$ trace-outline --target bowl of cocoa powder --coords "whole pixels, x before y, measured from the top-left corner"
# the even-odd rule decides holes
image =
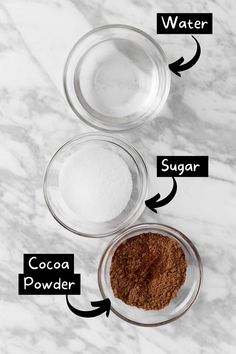
[[[196,248],[190,240],[181,232],[167,225],[149,223],[137,225],[127,229],[113,239],[108,245],[101,258],[98,271],[98,281],[100,290],[103,297],[111,299],[111,310],[119,317],[127,322],[141,326],[157,326],[166,324],[179,318],[191,307],[197,298],[200,290],[202,278],[202,268],[200,256]]]

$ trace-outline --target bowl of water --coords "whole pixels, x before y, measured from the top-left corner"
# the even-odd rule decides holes
[[[73,47],[66,62],[64,73],[64,88],[67,99],[73,111],[82,121],[91,126],[104,131],[124,131],[141,125],[157,116],[167,99],[170,87],[170,73],[165,55],[161,47],[151,36],[136,28],[125,25],[107,25],[93,30],[84,35]]]

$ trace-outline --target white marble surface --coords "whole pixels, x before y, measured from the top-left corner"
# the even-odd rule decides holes
[[[235,226],[236,191],[235,184],[236,171],[235,72],[235,14],[236,6],[234,0],[196,1],[186,0],[179,2],[172,0],[121,0],[117,1],[79,0],[0,0],[0,142],[0,191],[1,195],[0,212],[0,275],[1,279],[0,318],[0,352],[4,354],[71,354],[75,353],[96,354],[136,353],[214,354],[235,354],[236,322],[235,250],[236,244]],[[159,190],[163,195],[169,191],[172,182],[167,179],[156,180],[155,175],[155,155],[160,154],[203,154],[210,156],[210,178],[178,179],[178,193],[172,203],[162,208],[157,216],[146,210],[141,220],[163,222],[180,229],[194,241],[202,257],[204,268],[204,281],[199,300],[187,314],[172,324],[158,328],[139,328],[123,322],[112,313],[108,319],[104,316],[86,321],[73,315],[66,306],[64,296],[18,296],[17,276],[22,270],[23,253],[74,253],[76,271],[82,273],[82,295],[79,299],[80,307],[88,308],[90,301],[100,299],[96,278],[98,261],[108,239],[98,240],[76,237],[56,223],[47,210],[42,193],[42,180],[45,167],[52,153],[68,139],[82,132],[91,130],[76,119],[65,100],[62,88],[62,70],[68,51],[77,39],[88,30],[103,24],[122,23],[133,25],[147,32],[160,42],[171,62],[183,55],[189,60],[193,52],[193,42],[190,36],[156,36],[155,31],[156,14],[158,12],[214,12],[214,35],[197,36],[203,49],[198,63],[180,78],[172,74],[172,86],[168,101],[159,118],[133,133],[123,135],[128,139],[142,152],[150,170],[151,182],[150,195]]]

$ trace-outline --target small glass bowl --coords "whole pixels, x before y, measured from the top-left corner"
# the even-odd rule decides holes
[[[92,127],[105,131],[122,131],[139,126],[157,116],[168,96],[170,85],[170,74],[167,61],[164,52],[157,42],[144,32],[136,28],[124,25],[108,25],[93,30],[84,35],[73,47],[66,62],[64,73],[64,86],[67,99],[72,109],[79,118]]]
[[[158,224],[147,223],[149,224],[142,224],[131,227],[124,231],[112,240],[105,250],[101,258],[98,271],[98,284],[103,298],[109,298],[111,301],[111,309],[117,316],[126,321],[133,324],[146,327],[159,326],[172,322],[182,316],[194,303],[199,293],[202,280],[202,269],[201,260],[198,251],[190,240],[183,234],[179,231],[169,226]],[[160,310],[146,310],[125,304],[124,302],[114,296],[110,281],[110,268],[113,255],[119,245],[129,238],[147,232],[158,233],[167,236],[178,241],[184,252],[187,264],[187,269],[186,280],[180,289],[176,298],[172,299],[169,305]]]
[[[119,138],[115,138],[109,135],[96,133],[88,133],[71,140],[64,144],[52,157],[47,167],[44,179],[44,194],[46,203],[53,217],[64,227],[68,230],[76,234],[87,237],[104,237],[113,235],[132,224],[141,214],[145,207],[145,201],[147,193],[147,169],[143,159],[136,149],[124,140]],[[125,161],[130,171],[133,183],[133,185],[130,199],[125,209],[114,219],[102,223],[82,220],[68,207],[63,198],[60,191],[59,180],[61,169],[67,158],[85,147],[95,148],[101,147],[117,154]]]

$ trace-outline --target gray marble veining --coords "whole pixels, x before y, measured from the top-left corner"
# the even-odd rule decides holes
[[[4,354],[59,354],[86,353],[90,354],[147,353],[170,354],[230,354],[235,352],[236,339],[235,232],[236,185],[235,56],[235,15],[236,6],[234,0],[216,1],[159,1],[121,0],[117,1],[79,0],[0,0],[0,7],[0,167],[1,171],[0,184],[1,201],[0,206],[0,276],[1,282],[0,315],[1,331],[0,352]],[[68,311],[64,296],[18,296],[17,276],[22,270],[23,254],[32,252],[75,253],[75,270],[82,273],[83,295],[79,299],[79,305],[87,308],[89,302],[100,298],[96,276],[100,256],[107,243],[107,239],[94,240],[76,237],[56,223],[47,210],[42,191],[43,174],[48,161],[56,149],[71,137],[90,130],[77,119],[66,102],[62,87],[62,71],[68,52],[77,39],[90,29],[104,24],[121,23],[136,26],[150,34],[160,43],[171,62],[183,55],[187,59],[192,57],[193,43],[190,36],[177,36],[155,35],[157,11],[162,12],[214,12],[214,35],[198,36],[203,51],[199,62],[190,70],[184,73],[181,79],[173,75],[170,94],[167,103],[158,118],[134,132],[122,134],[141,151],[149,167],[150,183],[150,195],[159,190],[167,194],[172,183],[167,179],[156,180],[155,175],[155,155],[160,154],[204,154],[210,156],[210,178],[178,179],[178,193],[172,203],[165,207],[156,216],[147,209],[139,220],[165,223],[180,229],[192,239],[198,248],[204,265],[204,282],[199,300],[187,314],[172,324],[158,328],[139,328],[123,322],[112,313],[108,319],[104,316],[89,320],[78,318]]]

